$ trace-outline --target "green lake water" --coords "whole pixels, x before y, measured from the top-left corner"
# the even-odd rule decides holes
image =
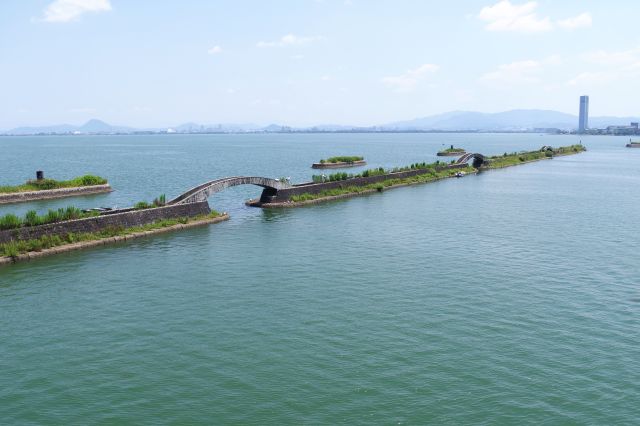
[[[298,209],[266,210],[244,207],[244,200],[259,196],[261,187],[234,187],[210,198],[211,207],[231,213],[231,220],[217,225],[156,236],[0,268],[0,424],[640,424],[640,150],[623,148],[628,138],[582,137],[587,153]],[[577,143],[580,137],[522,134],[339,134],[275,135],[202,135],[58,137],[0,137],[0,184],[19,184],[42,169],[48,177],[63,179],[91,172],[108,178],[116,191],[111,194],[0,207],[0,214],[63,206],[125,206],[163,194],[170,198],[200,183],[219,177],[245,175],[291,178],[295,183],[311,180],[311,163],[332,155],[364,155],[371,167],[389,167],[436,160],[435,153],[450,143],[484,155]]]

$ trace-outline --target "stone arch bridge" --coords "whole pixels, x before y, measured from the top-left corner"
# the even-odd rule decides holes
[[[466,163],[472,159],[473,159],[473,163],[472,164],[474,168],[478,168],[482,166],[485,162],[485,158],[482,154],[476,153],[466,153],[457,160],[456,160],[455,164],[462,164]]]
[[[278,190],[290,188],[293,186],[287,181],[262,177],[255,177],[238,176],[234,177],[228,177],[210,181],[202,184],[193,188],[181,195],[167,202],[167,205],[187,204],[189,203],[207,201],[208,197],[227,188],[240,185],[245,185],[249,184],[259,186],[264,188],[261,198],[275,196]]]

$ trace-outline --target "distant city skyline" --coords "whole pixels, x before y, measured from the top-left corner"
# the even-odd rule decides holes
[[[576,114],[576,99],[588,92],[592,116],[639,116],[633,95],[640,84],[640,37],[635,34],[634,2],[626,1],[605,4],[594,0],[557,2],[467,0],[441,7],[422,1],[313,0],[275,4],[253,1],[221,3],[198,1],[142,3],[117,0],[35,0],[0,3],[0,93],[0,129],[65,123],[79,124],[95,117],[121,126],[158,127],[192,121],[203,123],[285,123],[292,126],[311,126],[325,123],[367,126],[458,110],[492,113],[514,109],[544,109]]]

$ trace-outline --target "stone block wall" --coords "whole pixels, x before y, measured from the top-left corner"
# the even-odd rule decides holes
[[[122,211],[114,211],[108,214],[87,218],[43,225],[32,227],[25,227],[16,229],[0,231],[0,244],[13,240],[24,240],[40,238],[45,235],[54,235],[63,236],[69,233],[85,233],[98,232],[105,229],[117,227],[134,227],[152,223],[160,220],[187,217],[192,217],[209,214],[211,211],[207,202],[192,203],[139,210],[126,209]]]

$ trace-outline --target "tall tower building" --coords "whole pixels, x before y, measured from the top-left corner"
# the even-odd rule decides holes
[[[589,96],[581,96],[580,99],[579,118],[578,133],[584,133],[588,128],[589,103]]]

